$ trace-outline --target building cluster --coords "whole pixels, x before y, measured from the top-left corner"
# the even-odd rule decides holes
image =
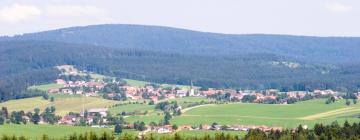
[[[249,90],[220,89],[215,89],[211,88],[204,90],[199,90],[199,88],[194,88],[190,86],[186,89],[182,89],[175,86],[155,86],[150,84],[143,87],[139,87],[131,86],[127,84],[120,84],[115,81],[108,82],[91,80],[89,81],[66,81],[62,79],[58,79],[54,82],[59,85],[63,85],[63,87],[51,89],[47,92],[52,93],[75,94],[80,94],[88,96],[101,96],[108,99],[113,100],[142,100],[147,99],[155,103],[163,99],[170,99],[179,98],[187,96],[193,96],[212,97],[218,95],[224,95],[224,98],[227,98],[232,101],[241,101],[247,96],[253,96],[251,102],[256,103],[268,103],[277,100],[277,103],[281,104],[285,104],[293,102],[289,100],[301,100],[307,97],[313,98],[326,96],[331,95],[337,95],[338,92],[331,90],[314,90],[313,92],[303,91],[297,91],[281,92],[275,89],[270,89],[261,91]],[[104,88],[108,88],[111,87],[111,90],[104,90]],[[107,86],[111,84],[113,86]],[[355,95],[360,95],[359,93]]]
[[[108,114],[108,108],[93,108],[95,109],[90,109],[85,112],[79,113],[81,114],[71,113],[61,118],[58,122],[58,124],[69,125],[73,125],[80,124],[81,118],[85,118],[84,123],[88,125],[91,125],[96,126],[101,125],[105,126],[108,122],[109,121],[105,118]],[[96,121],[94,125],[94,121],[96,118],[98,122],[97,123]],[[86,113],[86,116],[83,114]]]
[[[284,129],[281,127],[277,127],[275,126],[271,127],[263,125],[221,125],[215,124],[217,125],[212,125],[202,124],[204,125],[196,126],[185,125],[179,126],[176,129],[176,131],[172,125],[156,126],[147,126],[148,129],[145,131],[150,131],[162,134],[165,133],[171,133],[177,131],[181,131],[185,130],[190,131],[199,130],[203,130],[216,131],[220,130],[229,131],[248,131],[252,129],[258,129],[265,132],[276,131],[281,131]],[[133,126],[129,125],[128,128],[130,128]]]
[[[56,82],[55,83],[59,85],[63,85],[63,87],[57,88],[53,88],[48,90],[48,93],[56,93],[71,94],[69,95],[76,94],[80,94],[88,96],[97,96],[99,92],[99,91],[105,87],[106,83],[105,83],[101,81],[95,82],[97,81],[66,81],[62,79],[58,79],[54,81]]]
[[[225,98],[231,101],[242,101],[247,100],[246,96],[251,96],[252,99],[248,102],[259,103],[269,103],[273,102],[279,104],[287,104],[293,101],[290,100],[309,100],[305,98],[307,98],[311,99],[314,98],[318,98],[328,96],[337,96],[339,95],[337,91],[329,90],[314,90],[313,92],[305,91],[298,91],[280,92],[279,90],[275,89],[271,89],[259,91],[253,90],[244,90],[222,89],[210,89],[212,88],[208,89],[209,90],[199,92],[199,96],[211,97],[218,98]]]
[[[113,81],[109,82],[105,82],[100,80],[96,81],[97,80],[83,81],[66,81],[62,79],[58,79],[54,82],[59,85],[64,85],[59,88],[53,88],[48,90],[48,93],[55,94],[59,93],[64,94],[79,94],[89,96],[102,96],[107,99],[118,100],[118,98],[125,99],[121,96],[126,96],[125,100],[126,99],[131,100],[139,100],[148,99],[156,103],[159,99],[173,99],[178,97],[191,96],[199,96],[199,94],[196,94],[197,90],[191,87],[187,89],[181,89],[175,86],[169,86],[163,87],[159,86],[147,85],[143,87],[138,87],[132,86],[125,84],[119,84],[119,82]],[[103,88],[112,88],[109,90]]]

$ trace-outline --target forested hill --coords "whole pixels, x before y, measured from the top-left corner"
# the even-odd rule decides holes
[[[95,26],[76,27],[12,37],[0,37],[0,101],[24,97],[20,92],[30,85],[49,82],[57,78],[58,71],[54,69],[54,66],[67,64],[76,66],[77,68],[111,76],[143,80],[160,83],[189,84],[190,80],[194,81],[196,86],[215,87],[259,89],[274,88],[282,90],[311,90],[318,89],[357,90],[360,86],[360,56],[360,38],[320,37],[310,37],[275,35],[232,35],[200,32],[163,27],[131,25],[93,25]]]
[[[191,54],[196,55],[239,55],[253,53],[268,53],[280,56],[291,57],[303,62],[318,63],[336,64],[353,62],[356,63],[360,62],[358,55],[360,52],[360,38],[355,37],[351,38],[333,37],[316,37],[298,36],[276,35],[240,35],[222,34],[201,32],[167,27],[117,24],[115,25],[96,25],[80,27],[74,27],[36,33],[27,34],[9,38],[3,36],[0,40],[43,40],[63,42],[85,44],[109,47],[118,48],[135,48],[143,50],[161,51],[166,52]]]

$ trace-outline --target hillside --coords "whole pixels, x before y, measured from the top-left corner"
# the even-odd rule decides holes
[[[326,37],[293,36],[285,35],[265,35],[261,34],[245,35],[222,34],[193,31],[189,30],[165,27],[155,26],[130,25],[118,24],[111,24],[109,25],[96,25],[81,27],[74,27],[55,30],[36,33],[32,33],[9,38],[5,37],[0,40],[42,40],[84,44],[117,48],[133,48],[147,50],[198,55],[233,55],[235,56],[254,53],[265,53],[294,58],[303,62],[323,63],[332,64],[337,63],[360,62],[360,58],[356,56],[360,50],[360,38]]]
[[[18,94],[29,86],[52,82],[60,72],[53,68],[59,65],[73,65],[81,69],[105,75],[150,82],[184,85],[189,85],[191,79],[196,86],[223,88],[221,87],[255,89],[276,88],[284,91],[291,90],[309,90],[318,89],[357,90],[360,76],[360,59],[358,55],[360,51],[360,38],[287,36],[288,35],[237,35],[209,33],[164,27],[132,25],[92,25],[94,26],[75,27],[22,35],[13,37],[0,37],[0,44],[0,96],[0,100],[4,100],[27,97],[32,95]]]
[[[102,99],[103,98],[91,97],[87,97],[72,95],[74,96],[66,95],[51,95],[53,96],[50,96],[55,98],[55,102],[50,102],[49,100],[45,100],[40,97],[36,97],[24,99],[14,100],[9,101],[2,103],[0,103],[0,107],[6,107],[11,111],[20,111],[22,110],[26,112],[31,111],[32,111],[36,108],[39,108],[42,112],[46,107],[50,107],[52,106],[56,107],[56,114],[62,116],[66,115],[70,112],[82,112],[83,107],[82,104],[84,105],[84,109],[99,108],[110,107],[115,104],[121,103],[121,102]]]

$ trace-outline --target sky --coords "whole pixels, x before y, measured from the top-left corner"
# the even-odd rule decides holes
[[[0,36],[12,35],[50,30],[60,28],[75,26],[81,26],[97,24],[128,24],[153,25],[175,27],[207,32],[211,32],[235,34],[251,34],[255,33],[268,34],[282,34],[316,36],[355,36],[360,37],[360,0],[0,0]]]

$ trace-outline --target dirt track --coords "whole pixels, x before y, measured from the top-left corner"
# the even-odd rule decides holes
[[[347,107],[347,108],[338,109],[334,110],[321,113],[316,114],[303,117],[302,117],[298,119],[307,120],[314,120],[323,118],[331,116],[339,115],[340,114],[349,113],[353,112],[360,111],[360,108],[351,107]]]

